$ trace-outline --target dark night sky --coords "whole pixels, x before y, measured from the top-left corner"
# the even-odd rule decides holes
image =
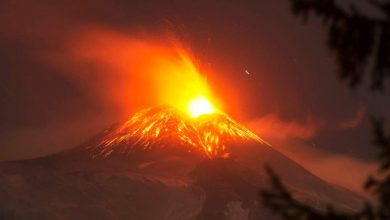
[[[222,101],[229,95],[227,112],[250,127],[271,142],[273,146],[298,161],[315,173],[331,181],[357,188],[366,172],[372,169],[372,161],[375,152],[370,144],[371,132],[369,120],[370,115],[384,115],[389,119],[390,105],[387,101],[390,93],[374,94],[364,85],[354,92],[337,79],[334,58],[325,45],[326,37],[319,20],[314,18],[305,26],[293,16],[286,0],[264,1],[123,1],[83,1],[76,4],[69,1],[44,1],[22,0],[2,0],[0,4],[0,106],[0,160],[19,159],[47,154],[76,146],[114,122],[136,111],[139,106],[135,105],[127,109],[121,109],[110,101],[93,94],[90,90],[99,86],[98,77],[93,77],[86,81],[84,77],[69,77],[69,71],[76,70],[80,74],[96,70],[95,62],[78,67],[69,62],[70,68],[55,67],[46,54],[60,54],[67,45],[68,39],[80,30],[87,31],[92,27],[108,29],[130,35],[157,35],[161,33],[170,32],[192,51],[198,64],[212,71],[208,77],[212,88]],[[350,171],[352,177],[347,180],[340,180],[339,169]],[[252,73],[247,76],[245,69]]]

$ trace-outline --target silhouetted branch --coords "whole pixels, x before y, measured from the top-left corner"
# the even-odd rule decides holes
[[[260,195],[264,204],[275,212],[282,216],[286,219],[322,219],[319,213],[311,207],[305,206],[293,199],[291,195],[282,183],[277,175],[273,172],[271,168],[266,167],[266,171],[269,177],[271,183],[273,187],[272,190],[261,190]]]
[[[267,190],[264,189],[260,191],[260,197],[264,205],[268,207],[281,216],[285,219],[296,220],[360,220],[364,219],[368,220],[375,219],[372,209],[370,204],[366,204],[365,208],[361,212],[357,213],[341,213],[334,210],[332,206],[328,205],[326,210],[322,212],[309,206],[295,200],[285,187],[281,182],[278,176],[268,167],[265,168],[269,177],[272,188],[273,189]]]
[[[375,137],[373,142],[379,149],[378,159],[380,163],[378,169],[378,177],[376,178],[370,176],[364,185],[365,189],[373,193],[377,197],[379,202],[378,213],[383,219],[390,219],[390,135],[386,135],[384,132],[384,123],[383,119],[373,118],[374,132],[374,137]]]
[[[327,42],[328,46],[336,56],[339,68],[339,75],[342,80],[346,80],[353,89],[362,82],[366,72],[369,72],[371,76],[371,85],[374,90],[380,90],[384,88],[384,80],[390,76],[390,24],[388,19],[382,19],[369,17],[361,13],[352,5],[350,7],[350,12],[345,11],[332,0],[290,0],[292,3],[292,10],[295,15],[306,21],[310,13],[314,13],[316,16],[321,18],[328,32],[328,37]],[[380,3],[373,0],[373,4],[386,14],[390,18],[390,3]],[[372,68],[369,64],[370,58],[373,59]]]

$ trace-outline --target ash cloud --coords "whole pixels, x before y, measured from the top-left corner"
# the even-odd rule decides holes
[[[315,137],[319,131],[324,125],[324,123],[322,120],[314,118],[311,116],[307,116],[304,120],[300,121],[295,121],[291,120],[289,121],[283,120],[275,114],[269,114],[254,120],[250,122],[248,126],[249,126],[255,131],[263,136],[267,139],[281,141],[292,138],[296,138],[305,140],[309,140]]]
[[[123,119],[142,106],[148,106],[160,99],[169,86],[179,86],[167,83],[171,69],[163,69],[168,72],[159,76],[151,69],[155,63],[177,62],[182,66],[178,52],[178,41],[170,35],[166,23],[160,22],[163,12],[148,4],[141,6],[135,3],[96,1],[84,1],[79,4],[71,4],[67,1],[46,1],[38,3],[28,0],[15,1],[7,0],[1,2],[0,25],[2,29],[0,33],[0,57],[3,62],[0,78],[1,106],[1,116],[0,135],[3,140],[0,159],[13,159],[33,157],[75,146],[119,119]],[[71,123],[79,129],[64,129]],[[165,55],[176,61],[162,59]],[[165,84],[159,83],[161,78],[165,78]],[[147,59],[150,55],[154,56],[151,61]],[[67,134],[61,135],[61,129]]]

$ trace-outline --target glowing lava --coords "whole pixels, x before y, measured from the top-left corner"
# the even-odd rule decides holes
[[[235,121],[225,114],[221,113],[205,114],[199,114],[197,118],[193,118],[184,113],[176,108],[168,106],[160,106],[158,107],[150,108],[139,112],[122,124],[110,130],[107,130],[104,136],[99,142],[98,146],[91,149],[98,155],[106,157],[115,151],[129,153],[134,151],[166,147],[181,147],[189,151],[194,151],[203,152],[205,156],[212,157],[224,157],[230,154],[229,147],[235,143],[245,141],[256,141],[269,145],[263,140],[242,125]],[[211,112],[206,108],[202,113],[206,113]]]
[[[189,102],[188,107],[188,111],[191,117],[195,118],[201,115],[215,113],[215,109],[214,107],[205,97],[201,96],[199,97],[194,99]]]

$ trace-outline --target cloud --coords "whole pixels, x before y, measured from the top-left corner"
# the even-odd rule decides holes
[[[324,150],[324,146],[318,146],[315,142],[317,135],[319,136],[321,131],[330,129],[323,120],[310,116],[305,117],[304,120],[291,120],[287,121],[282,119],[276,114],[269,114],[251,121],[247,125],[260,136],[271,143],[272,147],[279,151],[298,163],[317,176],[327,181],[367,196],[362,187],[362,186],[368,175],[374,173],[376,167],[375,163],[367,161],[348,155]],[[360,122],[364,116],[364,108],[358,108],[354,117],[339,124],[346,129],[356,127]],[[336,140],[333,147],[337,147],[339,144]],[[341,148],[344,146],[338,146]]]
[[[181,108],[186,105],[189,100],[201,95],[211,98],[211,92],[205,79],[195,65],[189,51],[184,49],[180,42],[161,33],[147,35],[132,34],[96,27],[81,30],[66,42],[65,50],[51,52],[43,56],[43,61],[52,64],[52,68],[65,69],[68,76],[82,87],[86,87],[89,94],[120,109],[136,109],[142,107],[163,104],[169,104]]]
[[[308,116],[302,121],[285,121],[283,120],[275,114],[269,114],[251,121],[248,124],[249,127],[262,137],[266,139],[279,141],[284,140],[291,138],[295,138],[307,140],[313,138],[324,124],[321,120]]]

